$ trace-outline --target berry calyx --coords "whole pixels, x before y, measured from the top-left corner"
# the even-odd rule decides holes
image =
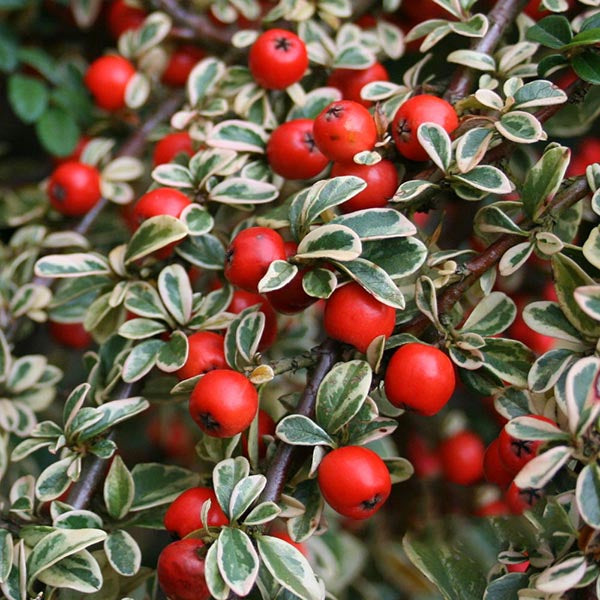
[[[156,144],[153,155],[153,162],[155,166],[171,162],[178,154],[186,154],[191,157],[194,153],[191,137],[187,132],[177,132],[168,134],[165,136]]]
[[[188,538],[171,543],[162,550],[157,563],[157,575],[159,584],[165,594],[172,600],[209,600],[211,596],[205,578],[204,544],[200,539]]]
[[[542,490],[531,488],[520,488],[513,482],[509,487],[505,495],[505,500],[512,514],[520,515],[534,506],[542,497]]]
[[[471,431],[463,430],[447,438],[441,443],[439,450],[444,477],[449,481],[461,485],[470,485],[480,480],[483,475],[483,461],[485,450],[484,444],[480,436]]]
[[[217,333],[205,331],[201,331],[193,334],[188,337],[189,349],[188,357],[185,363],[175,374],[181,379],[186,379],[203,374],[215,369],[227,369],[228,365],[225,357],[224,348],[224,338]]]
[[[204,487],[195,487],[185,491],[176,498],[169,507],[164,516],[164,524],[167,531],[172,532],[182,538],[195,531],[205,526],[201,518],[202,505],[209,499],[211,503],[208,515],[206,526],[211,527],[219,527],[223,525],[227,525],[229,521],[220,506],[214,491],[210,488]]]
[[[125,92],[130,79],[135,75],[136,71],[133,65],[125,58],[115,55],[108,55],[96,59],[89,67],[83,80],[94,97],[96,103],[99,107],[109,111],[117,111],[125,106]]]
[[[50,202],[54,209],[67,216],[84,216],[101,198],[100,175],[97,169],[89,165],[74,161],[62,164],[51,175],[47,189]]]

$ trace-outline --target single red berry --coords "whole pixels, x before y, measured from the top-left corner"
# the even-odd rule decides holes
[[[444,477],[450,482],[462,485],[470,485],[480,480],[483,475],[483,461],[485,450],[485,446],[480,436],[467,430],[459,432],[444,440],[440,445],[439,449]]]
[[[86,85],[94,97],[96,103],[99,107],[109,111],[117,111],[125,106],[125,91],[130,80],[136,73],[134,66],[125,58],[115,55],[106,55],[97,59],[89,66],[84,79]]]
[[[313,134],[313,119],[296,119],[282,124],[273,131],[266,147],[266,153],[269,164],[274,172],[287,179],[309,179],[319,174],[327,165],[329,161],[316,146]]]
[[[488,517],[505,516],[510,514],[510,510],[507,504],[502,500],[495,500],[482,505],[475,510],[474,515],[478,517]]]
[[[284,241],[279,233],[269,228],[263,227],[253,227],[240,231],[234,238],[227,249],[224,274],[228,281],[237,286],[248,291],[257,292],[258,283],[266,273],[271,263],[276,260],[285,260],[286,256]]]
[[[258,417],[258,425],[257,429],[258,439],[258,450],[259,458],[263,459],[266,455],[267,445],[263,439],[264,435],[274,436],[275,432],[275,423],[271,416],[265,411],[259,408]],[[246,432],[243,432],[241,439],[243,452],[244,456],[248,457],[248,436]]]
[[[286,314],[294,314],[303,311],[309,306],[315,303],[318,299],[307,294],[304,290],[302,283],[304,276],[310,269],[304,268],[299,268],[297,273],[292,280],[283,287],[279,289],[266,294],[272,306],[279,312]],[[288,259],[297,253],[297,243],[289,241],[284,243],[286,252],[286,257]]]
[[[265,351],[274,343],[278,335],[277,316],[273,308],[269,302],[264,296],[243,290],[235,290],[231,301],[226,310],[231,313],[238,314],[250,306],[259,305],[259,309],[265,316],[265,326],[258,347],[258,351]]]
[[[505,500],[512,514],[519,515],[531,508],[541,499],[542,495],[541,490],[530,488],[521,489],[513,482],[509,487],[505,495]]]
[[[301,80],[308,66],[308,54],[303,40],[293,33],[282,29],[270,29],[259,36],[250,49],[248,61],[249,68],[256,82],[264,88],[278,90],[284,89]]]
[[[372,149],[377,140],[377,130],[373,118],[367,109],[359,103],[348,100],[340,100],[332,103],[321,112],[315,120],[313,128],[314,138],[318,148],[329,159],[340,162],[351,162],[355,154],[359,152]]]
[[[416,161],[427,161],[429,157],[418,140],[417,133],[419,126],[424,123],[434,123],[441,126],[446,132],[450,133],[455,130],[458,125],[458,117],[452,105],[439,97],[423,94],[411,98],[402,104],[394,118],[392,126],[392,132],[398,152],[404,157]]]
[[[186,132],[169,133],[165,136],[156,144],[153,155],[153,162],[155,166],[171,162],[178,154],[186,154],[191,157],[194,153],[191,136]]]
[[[486,479],[504,489],[508,487],[516,474],[507,470],[500,458],[499,451],[499,439],[494,439],[487,448],[485,452],[483,468]]]
[[[585,173],[588,165],[595,163],[600,162],[600,140],[599,138],[588,136],[582,141],[573,154],[569,165],[566,172],[567,177],[583,176]]]
[[[224,438],[231,437],[245,430],[251,423],[258,409],[258,393],[252,383],[242,374],[236,371],[218,369],[209,372],[198,381],[190,397],[189,410],[193,419],[205,434],[215,437]]]
[[[100,181],[100,175],[97,169],[89,165],[78,162],[68,162],[59,166],[51,175],[47,189],[50,202],[55,209],[66,216],[81,216],[87,213],[99,200],[101,196]]]
[[[53,157],[53,161],[57,167],[68,162],[80,162],[81,156],[84,150],[91,138],[85,135],[80,137],[72,153],[65,157]]]
[[[65,346],[76,349],[83,349],[89,347],[93,341],[91,335],[86,331],[81,323],[62,323],[54,321],[49,321],[48,324],[50,334],[53,339],[59,343]]]
[[[121,34],[128,30],[134,30],[139,28],[144,21],[147,15],[143,10],[134,6],[130,6],[125,0],[114,0],[110,5],[107,16],[108,26],[111,33],[115,39],[119,38]]]
[[[298,550],[306,557],[308,557],[308,552],[306,547],[304,543],[300,543],[293,541],[287,531],[279,530],[269,532],[269,535],[285,541],[296,548]]]
[[[530,565],[530,560],[525,560],[521,562],[516,564],[507,564],[506,566],[507,572],[512,573],[523,573],[527,571]]]
[[[157,575],[159,584],[163,591],[170,600],[209,600],[211,596],[205,578],[204,544],[200,539],[188,538],[171,543],[162,550],[157,563]]]
[[[327,454],[321,462],[318,471],[318,483],[322,494],[325,500],[335,511],[344,516],[356,519],[364,519],[369,517],[379,510],[390,494],[391,488],[391,481],[388,468],[378,454],[368,448],[360,446],[346,446],[334,450]]]
[[[384,385],[387,398],[395,406],[414,410],[420,414],[427,416],[431,416],[439,412],[448,402],[454,391],[456,383],[454,368],[448,356],[440,350],[434,347],[419,343],[410,343],[402,346],[393,354],[386,371]]]
[[[498,447],[499,457],[507,470],[514,474],[516,474],[531,460],[537,456],[539,448],[545,442],[541,441],[522,440],[514,438],[506,431],[506,426],[501,431],[498,438]],[[538,415],[527,415],[528,417],[556,425],[554,421],[546,417]]]
[[[205,58],[206,54],[201,48],[193,45],[182,45],[174,50],[170,57],[165,70],[162,75],[162,81],[166,84],[175,87],[180,87],[185,86],[189,75],[198,62]]]
[[[395,309],[380,302],[354,281],[335,290],[326,302],[324,317],[324,326],[328,336],[332,338],[352,345],[361,352],[365,353],[369,345],[375,338],[381,335],[388,337],[392,334],[395,324]]]
[[[367,108],[373,104],[371,101],[363,100],[361,96],[361,91],[363,87],[369,83],[376,81],[389,81],[389,76],[387,71],[381,63],[375,62],[372,66],[361,70],[340,68],[332,71],[327,81],[327,85],[336,88],[341,91],[344,100],[351,100],[361,104]]]
[[[384,159],[373,165],[361,165],[354,163],[334,163],[331,172],[331,177],[346,176],[355,176],[364,180],[367,185],[365,189],[339,206],[340,210],[345,213],[372,208],[381,208],[386,206],[398,188],[398,176],[396,168],[392,162]]]
[[[228,367],[224,352],[224,338],[220,335],[216,333],[207,331],[201,331],[188,336],[189,348],[188,357],[183,367],[176,372],[177,377],[181,379],[186,379],[203,374],[215,369],[227,369]]]
[[[409,436],[407,444],[407,456],[414,468],[416,476],[420,479],[429,479],[437,477],[441,474],[441,460],[437,451],[430,448],[423,437],[412,432]]]
[[[210,488],[204,487],[194,487],[183,492],[172,502],[164,516],[164,524],[167,531],[172,532],[182,538],[195,531],[204,527],[201,517],[202,506],[208,500],[212,501],[208,514],[207,526],[217,527],[227,525],[229,521],[220,506],[214,491]]]

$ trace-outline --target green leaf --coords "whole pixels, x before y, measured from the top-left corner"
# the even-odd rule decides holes
[[[188,337],[181,331],[176,330],[172,333],[168,341],[162,345],[159,351],[156,364],[159,369],[165,372],[170,373],[174,372],[182,368],[188,359],[189,349]]]
[[[93,253],[73,253],[62,255],[48,255],[38,260],[35,266],[35,274],[39,277],[57,278],[80,277],[95,275],[107,275],[112,273],[108,262],[106,258],[99,254]]]
[[[38,574],[37,579],[49,586],[64,589],[71,589],[84,594],[91,594],[98,591],[102,587],[103,579],[101,570],[97,562],[91,553],[86,550],[82,550],[64,558]]]
[[[576,74],[583,80],[596,85],[600,83],[600,58],[594,51],[585,51],[582,53],[574,56],[571,61],[571,65]]]
[[[165,342],[155,339],[146,340],[134,347],[127,357],[123,366],[122,378],[124,382],[131,383],[137,381],[144,377],[156,364],[158,357],[160,351]]]
[[[216,465],[213,471],[213,484],[217,498],[221,507],[226,514],[229,514],[230,503],[234,488],[239,482],[248,476],[250,467],[247,459],[242,457],[224,459]]]
[[[584,575],[587,568],[586,558],[579,553],[578,555],[567,557],[558,563],[548,568],[540,574],[536,581],[536,588],[543,592],[555,594],[561,594],[575,587]]]
[[[136,541],[130,534],[123,530],[117,530],[112,532],[104,541],[104,548],[109,562],[115,571],[121,575],[128,577],[135,575],[139,571],[141,564],[141,551]]]
[[[588,286],[582,286],[575,289],[574,294],[574,298],[581,310],[590,317],[595,320],[600,321],[600,286],[594,285],[590,285]]]
[[[542,19],[532,27],[528,29],[526,35],[527,39],[534,42],[538,42],[544,46],[555,49],[561,48],[572,40],[573,35],[569,21],[563,16],[556,15],[552,15]]]
[[[9,576],[12,568],[14,552],[13,551],[13,541],[11,533],[5,529],[0,529],[0,584],[5,583]]]
[[[218,600],[227,600],[230,593],[230,589],[220,574],[217,554],[218,548],[218,543],[215,543],[210,546],[206,555],[205,562],[204,572],[207,585],[212,597]]]
[[[157,283],[160,296],[163,303],[176,322],[182,325],[186,324],[190,320],[192,309],[192,290],[188,274],[184,268],[178,264],[166,266],[159,274]]]
[[[469,186],[482,191],[497,194],[505,194],[509,193],[513,190],[513,186],[505,174],[495,167],[488,165],[474,167],[469,172],[459,175],[454,175],[453,178]]]
[[[557,446],[540,454],[527,463],[519,472],[514,480],[515,484],[522,489],[530,488],[537,489],[543,488],[569,460],[572,457],[573,451],[569,446]]]
[[[79,127],[72,116],[68,112],[61,108],[48,107],[36,123],[36,132],[42,144],[47,151],[53,155],[58,156],[66,156],[70,154],[76,146],[80,133]]]
[[[564,314],[556,302],[539,301],[528,304],[523,311],[523,318],[526,324],[532,329],[537,332],[563,340],[576,343],[580,343],[581,337],[579,333],[566,318]]]
[[[206,141],[207,145],[218,148],[230,149],[240,152],[247,152],[264,153],[268,137],[265,131],[259,126],[253,123],[241,120],[226,120],[216,125],[212,128]]]
[[[271,202],[277,198],[279,194],[278,190],[272,183],[241,177],[229,177],[215,186],[210,191],[209,196],[209,200],[233,205],[242,204],[261,204]]]
[[[184,166],[173,163],[168,163],[166,164],[162,164],[154,168],[151,175],[154,180],[161,185],[181,189],[190,189],[194,187],[194,185],[190,171]]]
[[[226,71],[225,65],[222,61],[212,57],[208,57],[201,61],[193,68],[188,77],[187,84],[187,92],[190,103],[194,108],[201,100],[211,93],[218,81],[222,78]]]
[[[179,217],[187,226],[189,235],[199,236],[210,232],[214,225],[214,220],[209,212],[196,204],[191,204],[183,210]]]
[[[491,336],[502,332],[508,328],[514,320],[517,312],[515,304],[507,295],[502,292],[493,292],[482,299],[477,305],[461,328],[462,331],[467,331],[484,336]]]
[[[244,361],[251,363],[253,358],[257,351],[264,330],[266,317],[263,312],[259,311],[245,315],[240,321],[235,331],[235,336],[236,348]]]
[[[483,596],[483,600],[507,600],[510,598],[516,598],[519,590],[526,587],[526,585],[529,579],[529,575],[522,573],[509,573],[491,581],[485,591],[485,595]]]
[[[182,239],[187,235],[187,226],[177,218],[167,215],[160,216],[152,217],[143,222],[133,235],[127,246],[124,258],[125,264],[129,264],[157,250]]]
[[[276,435],[287,444],[294,445],[303,445],[307,446],[324,445],[335,447],[335,444],[326,431],[309,418],[303,415],[288,415],[277,424]]]
[[[297,542],[302,542],[308,539],[317,529],[321,521],[321,517],[324,506],[324,501],[316,478],[303,481],[298,485],[294,491],[294,498],[305,506],[305,510],[301,515],[288,519],[288,531],[292,539]]]
[[[515,385],[525,387],[527,382],[527,376],[530,366],[534,359],[533,352],[523,344],[514,340],[502,338],[495,338],[485,337],[486,346],[480,350],[483,354],[485,367],[502,379]]]
[[[579,512],[586,523],[595,529],[600,529],[600,468],[597,463],[591,463],[583,467],[577,478],[576,491],[576,499]]]
[[[257,536],[258,550],[263,563],[275,580],[285,588],[303,600],[323,600],[323,593],[307,560],[295,547],[283,540],[269,536]]]
[[[126,321],[120,327],[118,331],[119,335],[128,339],[136,340],[150,338],[168,330],[164,323],[150,319],[144,318],[134,318]]]
[[[356,233],[361,240],[374,240],[387,238],[404,237],[415,235],[417,231],[415,225],[406,217],[396,210],[384,208],[374,208],[352,212],[349,214],[336,217],[329,222],[329,224],[342,225],[351,229]]]
[[[529,144],[547,138],[540,122],[532,115],[524,111],[518,111],[514,110],[504,115],[495,124],[496,129],[506,138],[511,141],[522,144]]]
[[[283,287],[293,279],[298,272],[298,267],[283,260],[275,260],[270,264],[266,273],[259,282],[258,289],[260,293],[265,293],[279,289]]]
[[[8,80],[8,97],[11,107],[19,118],[26,123],[33,123],[45,112],[48,102],[48,90],[46,86],[43,82],[36,78],[16,73],[10,76]]]
[[[175,252],[194,265],[211,270],[221,270],[225,261],[225,250],[220,240],[215,236],[211,234],[207,234],[200,236],[192,236],[177,245]]]
[[[315,268],[305,273],[302,282],[303,289],[309,296],[326,299],[332,294],[336,287],[337,283],[337,279],[334,273],[327,269]]]
[[[37,479],[36,484],[36,497],[41,501],[47,501],[55,499],[65,492],[71,483],[71,479],[68,474],[68,469],[74,461],[74,456],[69,457],[53,463],[44,469]]]
[[[313,230],[304,237],[298,246],[296,257],[299,259],[304,259],[327,258],[332,260],[349,261],[356,259],[361,254],[362,248],[359,236],[351,229],[342,225],[337,225],[327,224],[319,227]]]
[[[242,530],[223,526],[217,541],[217,558],[220,573],[223,579],[233,592],[241,596],[247,595],[254,585],[259,569],[259,559],[250,539]]]
[[[5,335],[1,329],[0,332],[0,381],[4,381],[8,373],[11,366],[11,354],[9,346]]]
[[[420,143],[434,163],[443,171],[445,172],[449,169],[452,157],[451,148],[451,141],[449,135],[441,126],[434,123],[423,123],[418,127],[417,136]]]
[[[567,102],[567,96],[564,91],[552,82],[544,80],[535,80],[527,83],[518,88],[513,98],[515,103],[511,109],[529,109],[535,107],[561,104]]]
[[[133,477],[121,458],[118,454],[113,460],[111,466],[104,482],[103,495],[108,514],[115,519],[122,519],[129,511],[134,499],[135,490]]]
[[[237,483],[232,492],[230,500],[229,513],[233,521],[237,520],[243,515],[262,492],[267,482],[266,476],[260,475],[252,475],[243,479]]]
[[[249,526],[255,526],[269,522],[277,517],[281,512],[281,508],[273,502],[263,502],[254,507],[244,520],[244,525]]]

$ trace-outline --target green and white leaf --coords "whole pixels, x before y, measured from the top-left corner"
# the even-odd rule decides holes
[[[537,489],[543,488],[567,462],[571,458],[573,451],[569,446],[557,446],[540,454],[527,463],[516,476],[514,481],[517,486],[522,489],[530,488]]]
[[[461,328],[462,331],[467,331],[484,336],[490,336],[495,335],[504,331],[511,325],[517,314],[515,302],[502,292],[492,292],[478,303]]]
[[[298,271],[298,267],[283,260],[276,260],[271,263],[266,273],[258,284],[258,289],[260,293],[265,293],[282,288],[294,278]]]
[[[121,457],[117,455],[112,462],[104,483],[103,490],[103,495],[108,514],[115,519],[122,519],[129,511],[132,505],[135,494],[134,480],[129,470],[124,463]]]
[[[39,277],[58,278],[81,277],[92,275],[107,275],[112,273],[108,262],[106,258],[96,253],[73,253],[62,255],[47,255],[38,260],[35,266],[35,274]]]
[[[254,585],[257,576],[260,563],[258,555],[249,537],[241,530],[228,527],[222,527],[217,543],[217,556],[219,571],[223,579],[233,592],[241,596],[247,595]]]
[[[325,445],[335,447],[335,443],[324,429],[307,417],[303,415],[289,415],[280,421],[277,426],[276,431],[276,436],[286,443],[292,445],[302,445],[306,446]]]
[[[130,577],[136,574],[140,570],[142,554],[138,544],[134,538],[127,532],[121,529],[117,529],[109,534],[104,541],[104,548],[108,561],[116,572],[126,577]]]
[[[299,244],[296,255],[297,259],[304,259],[327,258],[332,260],[345,261],[351,261],[359,257],[362,251],[362,245],[359,237],[351,228],[342,225],[328,224],[319,227],[313,230],[304,237]]]
[[[418,127],[417,134],[418,139],[421,145],[435,164],[443,171],[447,172],[450,166],[452,157],[451,148],[451,141],[449,135],[441,126],[434,123],[423,123]]]
[[[262,492],[267,482],[265,475],[257,474],[259,475],[251,475],[238,482],[234,488],[230,500],[229,514],[232,520],[238,520],[249,508]]]
[[[154,252],[186,237],[188,231],[186,225],[177,218],[167,215],[152,217],[143,222],[133,235],[127,246],[124,258],[125,264],[129,264]]]

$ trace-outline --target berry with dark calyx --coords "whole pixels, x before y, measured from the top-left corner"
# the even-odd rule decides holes
[[[394,118],[392,125],[392,132],[397,150],[403,157],[416,161],[423,161],[428,160],[429,156],[418,140],[417,134],[419,126],[425,123],[434,123],[441,126],[449,134],[458,127],[458,117],[452,105],[441,98],[431,95],[423,94],[411,98],[401,105]]]
[[[143,23],[147,15],[142,9],[131,5],[124,0],[114,0],[111,4],[108,10],[107,19],[109,29],[113,37],[117,40],[125,31],[138,29]]]
[[[341,162],[351,162],[355,154],[373,148],[377,140],[377,129],[373,118],[367,109],[359,103],[348,100],[342,100],[331,103],[315,119],[313,130],[315,142],[320,151],[331,160]]]
[[[301,80],[308,66],[308,56],[305,44],[302,39],[292,32],[281,29],[270,29],[259,36],[250,49],[248,60],[248,66],[256,82],[265,89],[282,90]]]
[[[223,525],[227,525],[229,521],[220,506],[214,491],[210,488],[204,487],[195,487],[182,492],[170,505],[164,516],[164,523],[166,530],[173,533],[182,538],[195,531],[204,527],[201,517],[202,505],[210,499],[211,504],[208,513],[207,527],[219,527]]]
[[[186,379],[203,374],[215,369],[227,369],[228,365],[225,357],[224,348],[224,338],[220,335],[216,333],[207,331],[201,331],[188,336],[189,350],[188,357],[185,363],[175,374],[181,379]]]
[[[186,132],[169,133],[165,136],[156,144],[153,155],[153,162],[155,166],[171,162],[178,154],[186,154],[191,157],[194,153],[191,136]]]
[[[367,185],[365,189],[339,206],[341,212],[346,213],[372,208],[382,208],[386,206],[398,188],[398,174],[393,162],[384,159],[373,165],[360,165],[352,162],[344,163],[334,163],[331,172],[331,177],[346,176],[355,176],[364,180]]]
[[[531,508],[542,498],[542,491],[538,489],[528,488],[521,489],[513,482],[509,487],[505,495],[505,500],[512,514],[519,515]]]
[[[163,83],[175,87],[180,87],[185,86],[189,75],[198,62],[200,62],[206,55],[202,49],[196,46],[187,44],[180,46],[174,50],[170,57],[162,77]]]
[[[369,517],[379,510],[390,494],[391,488],[391,480],[388,469],[380,456],[370,449],[360,446],[345,446],[329,452],[320,463],[318,471],[318,483],[322,494],[325,500],[335,511],[344,516],[356,519],[364,519]]]
[[[271,416],[265,411],[259,408],[258,417],[258,425],[257,429],[258,443],[258,453],[260,459],[266,457],[267,445],[262,437],[266,435],[274,436],[275,432],[275,423]],[[248,458],[248,434],[244,432],[241,437],[243,453]]]
[[[92,337],[85,329],[82,323],[64,323],[53,321],[49,321],[48,326],[51,337],[59,343],[65,346],[76,349],[83,349],[89,347],[93,341]]]
[[[310,179],[321,173],[329,161],[316,146],[313,134],[313,119],[296,119],[282,124],[273,131],[267,144],[266,151],[267,159],[272,170],[279,175],[287,179]]]
[[[259,305],[259,309],[265,316],[265,326],[258,347],[258,351],[266,351],[275,341],[278,334],[277,316],[273,308],[269,302],[264,296],[243,290],[235,289],[233,295],[232,299],[226,310],[231,313],[238,314],[250,306]]]
[[[236,371],[218,369],[209,372],[198,381],[190,397],[189,408],[191,416],[203,432],[213,437],[226,438],[231,437],[245,430],[251,423],[258,409],[258,394],[253,384],[242,374]]]
[[[250,227],[239,232],[231,242],[227,250],[224,274],[228,281],[234,285],[250,292],[257,292],[259,282],[266,273],[271,263],[276,260],[285,260],[286,256],[284,241],[279,233],[266,227]]]
[[[484,457],[484,472],[486,479],[504,489],[508,487],[517,473],[509,471],[504,465],[500,458],[499,451],[499,439],[494,439],[486,449]]]
[[[67,216],[84,216],[101,198],[100,175],[96,168],[86,164],[74,161],[62,164],[51,175],[47,189],[50,202],[54,209]]]
[[[445,439],[439,447],[443,473],[447,481],[462,485],[470,485],[480,480],[483,475],[483,461],[485,450],[484,444],[480,436],[471,431],[463,430]]]
[[[125,92],[129,82],[136,72],[134,66],[126,59],[117,55],[107,55],[96,59],[89,67],[83,80],[94,97],[96,103],[99,107],[109,111],[117,111],[125,106]]]
[[[389,81],[389,76],[387,71],[381,63],[377,62],[365,69],[347,69],[341,68],[333,70],[329,76],[327,83],[328,86],[338,88],[341,92],[344,100],[350,100],[359,103],[368,108],[373,104],[371,101],[363,100],[361,96],[361,91],[363,87],[369,83],[376,81]]]
[[[335,290],[326,302],[324,317],[324,327],[329,337],[349,344],[364,353],[375,338],[381,335],[388,337],[392,334],[395,324],[395,309],[379,301],[357,283],[352,282]]]
[[[205,578],[204,544],[200,539],[188,538],[171,543],[162,550],[157,563],[157,576],[160,587],[170,600],[209,600],[211,596]]]
[[[386,371],[384,385],[387,398],[394,406],[411,409],[422,415],[431,416],[439,412],[448,402],[454,391],[456,383],[454,368],[452,363],[446,354],[434,347],[419,343],[410,343],[402,346],[393,354]]]

